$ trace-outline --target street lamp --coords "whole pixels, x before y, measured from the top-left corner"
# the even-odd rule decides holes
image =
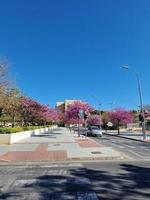
[[[136,77],[137,82],[138,90],[140,101],[140,105],[141,113],[143,118],[142,123],[142,127],[143,139],[145,140],[146,139],[145,126],[145,119],[143,105],[142,93],[141,89],[141,85],[139,75],[137,71],[133,68],[131,68],[127,65],[123,66],[122,68],[126,70],[131,70],[134,74]]]
[[[95,99],[97,101],[97,105],[100,107],[98,107],[100,111],[101,110],[101,106],[104,105],[104,103],[100,103],[100,102],[96,96],[92,95],[90,96]],[[108,104],[110,107],[112,111],[113,105],[117,104],[114,102],[107,102],[109,103],[105,103]]]
[[[97,101],[98,108],[100,113],[100,117],[101,115],[101,107],[103,103],[100,102],[98,98],[94,95],[91,95],[91,97]]]

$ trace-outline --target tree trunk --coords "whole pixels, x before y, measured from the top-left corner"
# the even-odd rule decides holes
[[[15,116],[13,116],[13,120],[12,127],[16,126],[15,125]]]
[[[107,133],[107,129],[108,129],[106,125],[105,130],[106,134]]]
[[[120,128],[118,126],[118,136],[120,133]]]
[[[24,125],[24,120],[22,118],[21,123],[22,128]]]
[[[4,128],[6,125],[6,121],[4,121],[3,124]]]

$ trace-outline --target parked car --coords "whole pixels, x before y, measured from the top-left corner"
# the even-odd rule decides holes
[[[89,127],[88,128],[88,136],[98,136],[102,137],[102,129],[97,126],[91,126]]]
[[[88,128],[84,127],[80,127],[80,134],[86,136],[88,132]]]

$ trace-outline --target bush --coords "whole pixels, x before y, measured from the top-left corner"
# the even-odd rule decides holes
[[[41,128],[45,128],[50,126],[26,126],[24,127],[7,127],[9,128],[4,127],[0,127],[0,134],[5,134],[5,133],[9,134],[19,132],[33,130]]]

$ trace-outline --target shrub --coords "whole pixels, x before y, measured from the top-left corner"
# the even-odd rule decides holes
[[[24,127],[10,127],[6,128],[0,127],[0,134],[5,134],[5,133],[9,134],[19,132],[33,130],[41,128],[50,127],[48,126],[26,126]]]

